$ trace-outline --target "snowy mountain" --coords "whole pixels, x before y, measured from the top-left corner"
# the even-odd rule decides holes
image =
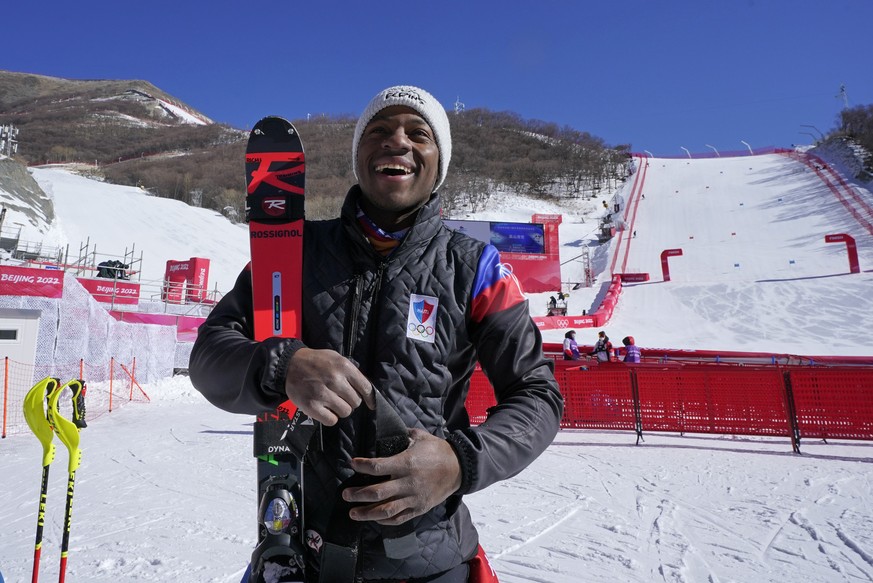
[[[211,119],[182,103],[147,81],[141,80],[77,80],[0,70],[0,110],[9,115],[28,114],[24,118],[34,120],[50,119],[56,124],[84,116],[92,122],[100,121],[104,128],[108,125],[125,125],[154,127],[177,125],[206,125],[214,123]]]

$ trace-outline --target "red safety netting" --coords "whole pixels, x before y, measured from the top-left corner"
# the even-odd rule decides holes
[[[873,369],[836,369],[815,367],[810,369],[793,369],[789,371],[790,384],[794,402],[798,429],[801,437],[813,438],[873,439]]]
[[[584,370],[559,367],[556,371],[556,377],[565,400],[565,410],[561,425],[564,428],[607,429],[619,429],[634,430],[636,422],[631,376],[626,366],[619,365],[614,367],[604,366],[588,370]]]
[[[471,424],[476,425],[483,423],[487,417],[487,412],[488,408],[495,406],[496,402],[492,386],[481,368],[477,366],[471,378],[470,386],[466,401],[466,406]]]
[[[791,426],[781,372],[778,368],[756,368],[704,365],[700,366],[685,366],[669,369],[640,368],[635,371],[639,392],[642,429],[650,431],[670,431],[700,433],[720,433],[742,435],[791,436]]]
[[[794,450],[799,452],[800,438],[873,439],[873,367],[828,367],[742,366],[734,364],[704,364],[670,363],[627,365],[613,362],[580,366],[579,362],[555,361],[555,376],[565,401],[565,411],[561,423],[562,428],[630,430],[656,432],[699,433],[790,437]],[[466,405],[473,425],[485,422],[488,409],[497,404],[491,386],[483,372],[477,368],[472,379]]]

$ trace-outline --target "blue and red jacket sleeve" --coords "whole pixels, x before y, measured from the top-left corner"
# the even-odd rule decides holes
[[[525,301],[521,286],[508,265],[501,263],[499,253],[493,245],[487,245],[478,262],[477,271],[474,282],[471,314],[473,322],[481,322],[489,315],[505,310]]]
[[[477,358],[493,390],[497,405],[489,410],[487,422],[471,428],[466,417],[452,427],[448,438],[458,455],[462,470],[461,494],[472,493],[518,473],[547,448],[556,435],[563,413],[563,400],[553,373],[554,360],[544,357],[539,331],[530,316],[528,304],[510,266],[502,264],[497,249],[489,245],[484,248],[478,260],[470,301],[470,336],[475,346]],[[469,376],[464,381],[461,395],[467,395]]]

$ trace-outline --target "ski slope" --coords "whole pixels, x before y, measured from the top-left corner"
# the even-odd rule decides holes
[[[74,262],[83,245],[103,259],[109,256],[121,259],[125,251],[132,251],[135,259],[142,257],[142,263],[134,266],[140,268],[139,279],[158,286],[163,279],[167,260],[183,261],[193,257],[210,258],[209,288],[225,292],[231,288],[237,276],[249,258],[248,233],[245,225],[233,224],[216,211],[192,207],[180,201],[152,196],[140,188],[108,184],[73,173],[63,167],[47,167],[32,169],[34,179],[52,200],[57,218],[51,225],[44,227],[45,235],[41,235],[36,227],[26,224],[22,239],[43,240],[47,246],[69,247],[70,262]]]
[[[697,284],[716,281],[741,281],[751,283],[766,280],[794,280],[847,273],[844,247],[824,244],[824,234],[859,230],[821,186],[819,179],[801,164],[778,154],[758,156],[753,165],[749,158],[719,158],[695,160],[693,171],[689,161],[678,159],[652,160],[649,165],[642,191],[646,199],[631,199],[637,210],[636,219],[622,235],[628,247],[627,268],[619,271],[641,271],[661,275],[659,252],[664,249],[680,248],[685,252],[684,258],[671,261],[671,281]],[[871,258],[869,233],[860,242],[868,263]],[[637,230],[637,238],[626,237],[632,230]]]
[[[656,582],[684,583],[872,581],[873,571],[873,444],[864,442],[803,442],[803,456],[793,454],[787,439],[651,434],[638,447],[628,432],[562,431],[552,446],[526,471],[467,499],[484,545],[503,583]],[[633,333],[641,346],[811,354],[870,355],[872,242],[859,223],[813,172],[783,156],[767,155],[725,159],[651,159],[637,201],[629,179],[622,194],[629,206],[637,205],[631,228],[608,245],[596,245],[597,206],[574,200],[562,205],[503,195],[475,219],[527,221],[533,212],[563,212],[562,257],[569,261],[587,247],[599,274],[595,287],[571,292],[570,306],[590,310],[610,281],[610,266],[617,256],[624,271],[651,273],[650,282],[625,285],[614,317],[605,328],[614,340]],[[153,401],[147,405],[133,404],[94,420],[82,433],[83,461],[78,472],[67,580],[99,583],[145,581],[237,583],[255,542],[254,464],[251,458],[251,418],[221,412],[205,402],[183,376],[144,386]],[[101,229],[100,249],[123,248],[134,240],[161,273],[165,259],[210,256],[224,290],[247,259],[247,238],[238,226],[196,222],[201,211],[50,168],[33,172],[54,199],[59,220],[48,230],[70,244],[124,213],[124,228]],[[0,570],[8,583],[29,580],[39,491],[41,446],[30,434],[0,440]],[[51,473],[41,571],[43,580],[57,579],[66,479],[66,453],[60,450]],[[858,240],[861,273],[849,275],[844,246],[823,243],[825,233],[848,232]],[[671,282],[661,282],[659,255],[664,248],[683,248],[683,256],[671,258]],[[569,285],[580,280],[579,262],[568,261],[563,278]],[[531,296],[531,312],[538,315],[549,294]],[[545,331],[546,340],[560,341],[564,330]],[[871,193],[857,186],[866,201]]]
[[[597,309],[615,271],[649,273],[649,282],[624,285],[613,317],[603,328],[614,341],[631,334],[642,348],[733,350],[802,355],[865,356],[873,354],[869,333],[873,318],[873,237],[811,169],[783,154],[693,159],[636,159],[638,171],[618,194],[627,206],[628,226],[607,244],[599,245],[597,222],[604,211],[599,200],[541,201],[498,191],[482,212],[452,218],[528,222],[534,213],[561,213],[564,219],[560,227],[563,291],[570,293],[570,315]],[[209,288],[227,292],[249,257],[245,226],[233,225],[216,212],[149,196],[140,189],[107,184],[70,173],[62,168],[34,168],[34,176],[53,201],[58,219],[44,227],[46,245],[69,246],[71,255],[87,240],[98,252],[118,255],[131,248],[143,254],[142,277],[153,282],[162,278],[166,261],[206,256],[211,262]],[[857,242],[861,273],[849,274],[845,245],[824,243],[825,234],[849,233]],[[584,278],[582,263],[576,259],[584,249],[589,250],[597,280],[592,288],[571,289]],[[671,282],[662,282],[660,254],[664,249],[682,249],[683,255],[669,259]],[[532,315],[543,315],[550,293],[529,295]],[[870,207],[873,196],[867,188],[853,185],[856,196]],[[565,330],[543,331],[545,341],[562,342]],[[577,341],[593,344],[597,331],[579,330]],[[39,232],[27,224],[25,237],[38,238]],[[14,212],[6,224],[17,224]]]
[[[746,157],[699,159],[639,159],[642,180],[629,179],[622,195],[626,198],[628,225],[610,243],[609,261],[599,280],[605,286],[610,273],[648,273],[649,282],[624,284],[615,314],[604,328],[614,340],[629,334],[643,347],[725,350],[730,345],[742,350],[792,354],[862,356],[873,354],[870,332],[873,317],[873,235],[815,173],[806,166],[779,153]],[[850,273],[845,243],[825,243],[826,234],[847,233],[856,239],[861,273]],[[873,198],[867,189],[856,187],[860,203],[852,201],[862,218],[869,216]],[[683,255],[669,258],[670,281],[663,281],[661,251],[680,249]],[[544,332],[547,339],[558,341],[559,332]],[[591,299],[590,308],[596,307],[597,297]]]

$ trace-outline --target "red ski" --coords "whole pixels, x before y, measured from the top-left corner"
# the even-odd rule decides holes
[[[246,171],[247,185],[246,218],[249,223],[255,340],[277,337],[301,337],[301,312],[305,161],[303,147],[296,129],[287,121],[278,117],[265,117],[251,131],[246,152]],[[267,571],[271,579],[278,577],[283,581],[304,581],[304,558],[301,461],[316,426],[288,400],[274,412],[259,417],[254,424],[254,454],[258,459],[258,544],[252,556],[252,582],[263,582]]]

